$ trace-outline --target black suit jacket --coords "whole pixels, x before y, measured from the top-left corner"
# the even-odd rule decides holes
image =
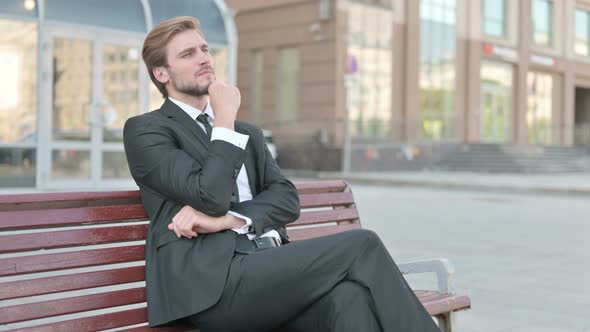
[[[230,201],[241,166],[245,164],[253,197],[250,201],[232,204],[231,210],[251,218],[257,237],[272,229],[277,229],[284,242],[288,242],[284,225],[297,219],[299,215],[299,199],[294,185],[282,175],[265,144],[261,130],[252,125],[236,121],[235,126],[236,131],[250,136],[245,150],[221,140],[209,141],[204,132],[184,111],[170,100],[166,100],[161,109],[127,119],[124,129],[124,145],[131,173],[140,190],[143,203],[150,220],[146,245],[146,280],[149,326],[159,326],[202,311],[215,304],[223,291],[230,263],[234,253],[236,234],[231,230],[210,234],[201,234],[194,239],[179,238],[167,228],[173,217],[185,204],[211,216],[224,216],[230,209]]]

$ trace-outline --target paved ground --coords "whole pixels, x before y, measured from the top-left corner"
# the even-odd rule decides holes
[[[403,188],[351,183],[364,226],[379,233],[397,262],[438,257],[448,257],[456,264],[455,283],[456,292],[471,295],[473,308],[469,311],[458,313],[456,321],[457,331],[481,332],[560,331],[590,332],[590,205],[587,198],[581,197],[507,194],[484,192],[452,191],[418,188]],[[434,286],[433,279],[426,275],[409,280],[415,286]]]
[[[292,177],[300,177],[326,179],[343,179],[370,184],[387,184],[397,186],[452,189],[464,190],[466,189],[491,192],[534,193],[557,195],[571,195],[590,196],[590,173],[536,174],[500,174],[457,172],[434,172],[426,171],[404,172],[357,172],[353,173],[301,171],[286,170],[285,173]]]

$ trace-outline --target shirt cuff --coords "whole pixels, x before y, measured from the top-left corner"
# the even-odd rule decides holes
[[[239,234],[246,234],[250,232],[252,221],[250,218],[242,215],[233,211],[228,211],[228,214],[232,215],[245,221],[247,223],[246,224],[239,228],[231,229],[234,231]]]
[[[232,144],[240,148],[245,149],[247,143],[249,139],[249,135],[245,135],[231,130],[223,127],[214,127],[212,130],[211,141],[216,140],[222,140]]]

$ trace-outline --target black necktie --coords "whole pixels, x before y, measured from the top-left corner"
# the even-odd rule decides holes
[[[197,121],[198,121],[204,125],[207,135],[207,136],[210,141],[212,132],[212,127],[209,122],[208,117],[208,115],[204,113],[202,113],[197,117]]]

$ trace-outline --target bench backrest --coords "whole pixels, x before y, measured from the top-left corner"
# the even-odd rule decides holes
[[[137,191],[58,193],[11,195],[0,195],[0,329],[45,330],[68,330],[77,331],[107,329],[144,324],[148,320],[145,305],[144,250],[148,219]],[[296,184],[300,197],[302,212],[300,219],[288,226],[288,232],[292,241],[326,235],[361,227],[351,191],[345,181],[321,181]]]

